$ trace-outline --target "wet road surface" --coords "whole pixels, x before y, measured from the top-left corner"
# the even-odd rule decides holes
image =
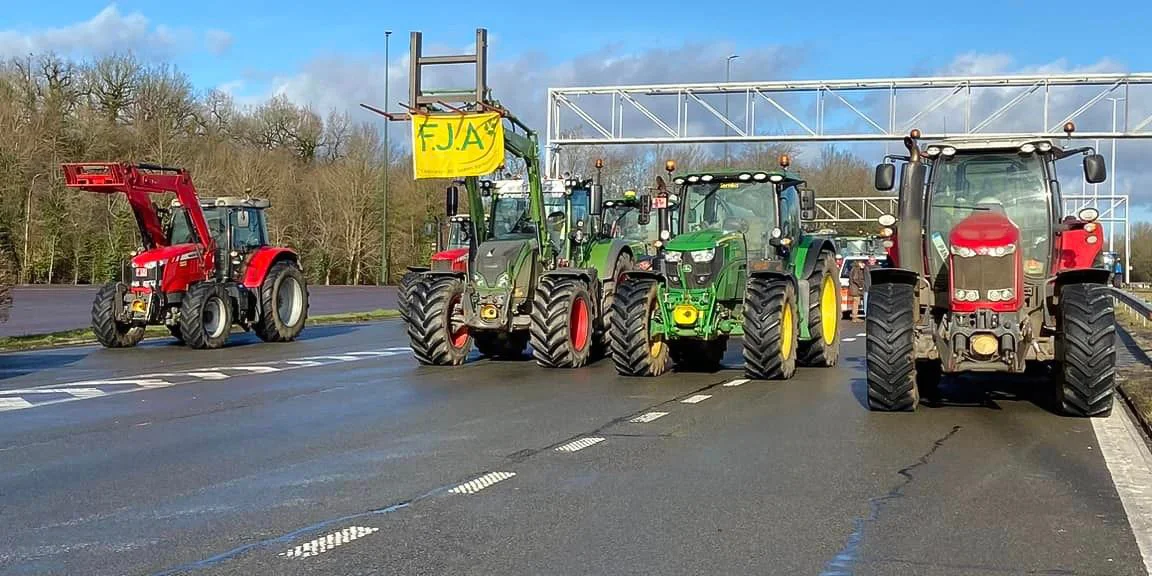
[[[582,370],[543,370],[531,362],[478,361],[459,368],[421,368],[410,357],[398,321],[310,328],[301,342],[273,346],[245,337],[223,350],[196,352],[161,342],[127,351],[86,347],[0,357],[2,363],[18,357],[27,368],[0,378],[0,574],[926,574],[1146,574],[1138,540],[1147,539],[1147,447],[1123,436],[1131,427],[1121,408],[1105,421],[1062,418],[1009,391],[987,395],[952,382],[946,401],[911,414],[873,414],[864,409],[861,325],[844,325],[841,367],[800,370],[790,382],[746,382],[740,377],[738,343],[730,347],[724,372],[620,379],[606,361]]]
[[[0,323],[0,337],[47,333],[88,327],[90,320],[92,301],[98,288],[93,286],[52,285],[17,286],[13,290],[13,301],[10,318],[7,323]],[[396,308],[396,287],[355,286],[322,286],[309,285],[311,303],[310,316],[354,312],[363,312],[383,308]]]

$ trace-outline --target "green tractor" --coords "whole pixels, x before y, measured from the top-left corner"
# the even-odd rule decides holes
[[[474,345],[482,355],[499,358],[520,357],[529,343],[538,365],[573,368],[587,364],[596,348],[601,348],[606,328],[601,320],[605,283],[622,275],[615,267],[625,247],[595,255],[585,246],[582,222],[574,221],[574,189],[565,190],[563,205],[549,203],[541,180],[538,135],[492,98],[485,79],[487,43],[486,31],[478,28],[475,55],[422,57],[420,32],[412,32],[413,73],[410,82],[410,104],[412,112],[450,122],[462,112],[498,112],[508,127],[504,130],[504,152],[523,161],[526,173],[526,197],[496,191],[496,182],[469,175],[463,180],[471,222],[484,222],[469,252],[466,271],[427,270],[408,288],[408,334],[416,361],[426,365],[458,365],[464,363]],[[476,63],[476,90],[425,93],[419,83],[426,65]],[[592,218],[599,215],[601,188],[597,181],[588,189],[588,212]],[[483,198],[491,197],[489,215],[485,222]],[[391,119],[409,119],[410,115],[387,115]]]
[[[611,354],[618,373],[629,376],[657,376],[667,371],[673,363],[685,369],[714,370],[720,366],[730,336],[744,336],[745,376],[757,379],[788,379],[798,365],[832,367],[838,362],[840,301],[834,242],[804,233],[801,223],[814,218],[815,196],[798,175],[787,170],[789,159],[784,155],[779,169],[718,171],[677,176],[673,181],[679,188],[676,194],[659,193],[670,200],[662,217],[660,256],[652,270],[629,272],[617,292],[612,313]]]

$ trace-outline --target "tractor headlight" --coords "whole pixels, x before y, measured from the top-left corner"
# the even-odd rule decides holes
[[[712,261],[715,255],[715,249],[713,248],[702,250],[698,250],[690,252],[690,256],[694,262],[701,263]]]
[[[511,276],[506,272],[500,275],[497,279],[496,286],[499,288],[507,288],[511,282]]]
[[[143,268],[150,270],[154,269],[157,267],[158,263],[157,261],[153,261],[143,264]]]
[[[675,263],[679,263],[681,260],[681,256],[682,256],[680,252],[669,251],[664,253],[664,257],[665,261]]]
[[[961,246],[957,246],[953,245],[951,249],[952,254],[965,258],[972,257],[976,255],[975,251],[969,248]]]
[[[1011,254],[1015,252],[1015,245],[1008,245],[1004,246],[994,247],[988,250],[988,255],[995,257],[999,257]]]
[[[1001,300],[1001,290],[989,290],[988,293],[988,300],[992,302],[997,302]]]

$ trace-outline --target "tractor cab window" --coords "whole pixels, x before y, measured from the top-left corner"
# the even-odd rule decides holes
[[[604,208],[603,220],[606,233],[615,238],[638,241],[649,241],[649,234],[645,227],[639,224],[639,217],[640,211],[637,207],[624,204],[618,204]]]
[[[169,234],[169,240],[170,244],[194,243],[198,241],[190,218],[186,209],[182,207],[174,207],[171,213],[171,226]],[[224,239],[224,229],[221,211],[215,207],[203,207],[204,216],[211,235],[218,244]]]
[[[1051,221],[1044,167],[1039,156],[1010,153],[958,154],[951,159],[943,159],[933,164],[930,184],[928,229],[930,246],[929,255],[933,272],[942,270],[949,249],[948,238],[952,228],[967,217],[982,211],[997,211],[1008,217],[1020,229],[1022,255],[1025,273],[1031,276],[1044,276],[1049,256]]]
[[[774,183],[732,181],[728,182],[711,182],[685,185],[682,208],[681,232],[691,232],[701,230],[715,230],[727,233],[743,233],[748,252],[761,251],[767,244],[771,230],[777,226]]]
[[[469,222],[465,221],[455,221],[450,223],[448,244],[449,248],[460,248],[469,246],[471,234],[471,227]]]
[[[491,239],[498,240],[529,239],[535,236],[536,230],[535,224],[531,220],[529,209],[529,199],[525,196],[516,197],[506,196],[498,196],[493,199],[489,224]],[[545,209],[547,213],[551,209]]]
[[[232,231],[232,249],[242,252],[247,251],[267,245],[266,233],[262,210],[249,208],[231,208],[229,212],[229,225]]]
[[[799,197],[798,192],[795,186],[791,186],[780,192],[780,226],[782,233],[782,237],[795,239],[799,234],[801,229]]]

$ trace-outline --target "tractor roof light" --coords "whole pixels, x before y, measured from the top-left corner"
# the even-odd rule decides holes
[[[896,219],[894,215],[890,214],[882,214],[877,220],[880,225],[886,227],[891,227],[896,223]]]
[[[1085,222],[1092,222],[1096,221],[1099,217],[1099,211],[1092,207],[1085,207],[1080,210],[1077,214],[1077,218]]]
[[[738,179],[741,181],[747,181],[751,179],[752,175],[748,173],[742,173],[738,175]]]
[[[670,239],[670,232],[667,230],[661,230],[659,234],[659,236],[660,240],[667,241]]]
[[[674,184],[679,185],[683,185],[685,182],[685,178],[681,177],[678,177],[673,180]]]
[[[929,157],[935,157],[941,155],[941,147],[934,145],[932,145],[927,147],[925,151],[925,155]]]
[[[773,174],[767,177],[771,182],[775,183],[779,183],[783,181],[784,177],[782,175],[778,174]]]
[[[782,235],[782,230],[778,227],[774,227],[771,231],[771,237],[779,239]]]
[[[1036,143],[1024,143],[1020,148],[1020,153],[1025,154],[1033,154],[1036,150]]]
[[[1048,152],[1052,150],[1053,146],[1051,142],[1046,141],[1042,141],[1037,144],[1038,150],[1042,152]]]
[[[700,179],[700,177],[696,175],[692,175],[687,178],[687,179],[689,183],[697,183]]]
[[[893,235],[893,229],[888,227],[886,227],[881,230],[881,236],[884,237],[889,237]]]
[[[704,182],[709,182],[713,180],[714,176],[710,174],[707,174],[700,176],[700,180]]]
[[[768,174],[761,172],[752,174],[752,179],[756,181],[761,182],[768,179]]]
[[[941,149],[942,156],[950,158],[954,156],[957,151],[955,147],[950,146],[946,146]]]

